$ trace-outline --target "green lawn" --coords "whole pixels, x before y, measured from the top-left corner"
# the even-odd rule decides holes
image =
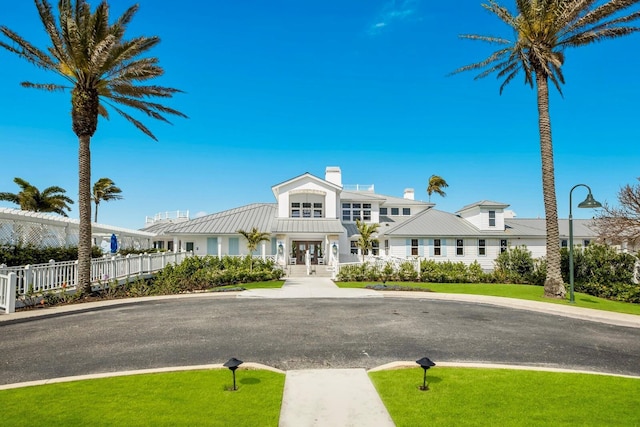
[[[369,374],[390,414],[397,426],[519,426],[640,426],[640,380],[636,379],[584,374],[562,373],[492,369],[452,368],[440,368],[436,366],[426,372],[430,390],[422,391],[417,388],[422,385],[423,371],[419,367],[408,369],[374,372]]]
[[[569,304],[568,299],[560,300],[543,297],[543,287],[528,285],[496,284],[466,284],[444,283],[400,282],[387,282],[388,286],[395,285],[427,290],[440,293],[471,294],[505,297],[560,304]],[[575,292],[575,306],[630,314],[640,315],[640,304],[635,304],[608,300],[581,293]],[[341,288],[363,288],[368,285],[375,284],[381,284],[381,282],[335,282]]]
[[[0,404],[3,426],[200,426],[277,426],[284,386],[284,375],[264,370],[240,370],[236,371],[237,391],[228,391],[232,386],[232,374],[226,369],[138,375],[72,382],[5,390],[0,391]]]

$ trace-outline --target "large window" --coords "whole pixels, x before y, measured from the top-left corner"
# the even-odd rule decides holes
[[[479,239],[478,242],[478,255],[481,256],[485,256],[486,254],[486,240],[484,239]]]
[[[342,203],[342,221],[351,221],[355,222],[356,220],[367,221],[371,221],[371,203]]]
[[[496,212],[494,211],[489,211],[489,226],[491,227],[495,227],[496,225]]]
[[[459,256],[463,256],[464,254],[464,240],[462,239],[456,239],[456,255]]]
[[[323,203],[319,202],[291,202],[290,217],[293,218],[323,218]]]
[[[441,256],[442,251],[441,244],[441,240],[439,239],[434,239],[434,256]]]
[[[501,241],[500,239],[500,252],[502,253],[506,251],[507,251],[508,247],[508,243],[506,239],[502,239]]]
[[[419,254],[419,243],[418,239],[411,239],[411,255],[414,256],[418,256]]]

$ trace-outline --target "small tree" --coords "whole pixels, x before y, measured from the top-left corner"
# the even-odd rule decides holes
[[[98,222],[98,208],[101,201],[119,200],[124,198],[119,194],[123,191],[118,187],[115,184],[110,178],[101,178],[94,183],[92,191],[92,199],[95,204],[95,213],[94,222]]]
[[[247,241],[247,247],[250,253],[249,255],[250,259],[250,269],[252,272],[252,254],[257,248],[260,242],[270,240],[270,234],[265,232],[260,232],[256,227],[252,227],[251,231],[240,230],[236,231],[243,236],[244,236]]]
[[[378,239],[372,236],[378,231],[379,224],[375,223],[371,224],[368,224],[356,218],[356,225],[360,236],[357,242],[357,246],[361,249],[362,253],[362,257],[363,263],[365,254],[373,247],[373,242],[378,242]]]
[[[634,246],[640,243],[640,184],[634,185],[627,185],[621,188],[618,193],[618,198],[619,206],[616,207],[605,204],[596,219],[600,238],[603,241],[616,244],[629,243]]]
[[[441,177],[437,175],[432,175],[429,179],[427,190],[428,195],[429,199],[428,199],[430,203],[431,199],[431,194],[435,193],[445,198],[446,194],[442,189],[448,187],[448,183]]]

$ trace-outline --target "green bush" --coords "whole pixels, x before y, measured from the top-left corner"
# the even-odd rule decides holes
[[[496,282],[520,284],[532,284],[537,276],[536,269],[536,264],[530,251],[524,246],[518,246],[509,249],[501,253],[496,259],[495,264],[494,276]]]
[[[284,273],[272,260],[252,259],[248,257],[231,257],[227,256],[220,258],[208,255],[203,257],[196,256],[188,257],[180,265],[170,265],[156,275],[152,283],[150,294],[171,294],[209,289],[221,286],[262,281],[279,280]]]
[[[5,264],[8,266],[16,266],[40,264],[48,263],[52,259],[58,262],[67,261],[73,261],[77,260],[77,247],[73,246],[59,247],[48,247],[42,248],[31,245],[22,246],[0,245],[0,264]],[[94,246],[92,249],[92,258],[98,258],[103,255],[100,247]]]

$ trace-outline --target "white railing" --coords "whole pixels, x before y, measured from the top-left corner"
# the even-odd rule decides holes
[[[39,295],[44,293],[75,289],[77,285],[77,261],[56,262],[52,260],[48,263],[42,264],[13,267],[0,266],[0,308],[8,309],[2,298],[9,299],[13,295],[14,305],[16,295],[19,297],[27,295]],[[170,264],[178,264],[193,254],[189,252],[163,252],[159,253],[121,256],[109,256],[102,258],[92,259],[91,268],[91,284],[99,284],[129,279],[135,277],[160,271]],[[4,288],[6,281],[8,284],[11,276],[16,284],[12,293]]]
[[[6,274],[0,274],[0,309],[4,310],[6,314],[7,313],[11,313],[15,311],[16,280],[16,274],[11,272]]]

